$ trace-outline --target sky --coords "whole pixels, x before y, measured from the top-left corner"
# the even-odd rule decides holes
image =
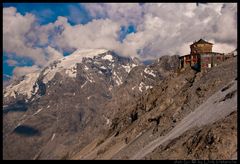
[[[118,4],[112,3],[3,3],[3,73],[15,77],[21,76],[43,68],[51,62],[62,57],[70,54],[77,49],[96,48],[103,48],[115,51],[118,55],[137,57],[142,60],[156,59],[164,55],[184,55],[190,52],[189,45],[201,38],[214,44],[213,51],[226,53],[235,50],[237,46],[237,3],[206,3],[202,4],[190,3],[123,3]]]

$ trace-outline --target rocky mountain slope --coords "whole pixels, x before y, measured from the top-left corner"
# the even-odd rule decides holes
[[[232,85],[230,83],[236,79],[236,73],[237,69],[236,59],[233,59],[226,61],[219,66],[211,69],[205,74],[196,72],[189,68],[185,70],[175,72],[166,78],[147,93],[143,95],[134,103],[125,104],[120,112],[116,114],[113,120],[112,127],[113,135],[109,135],[100,146],[84,149],[85,156],[80,153],[75,155],[73,159],[145,159],[145,156],[162,144],[168,142],[184,132],[185,131],[196,126],[202,126],[208,123],[209,124],[225,117],[233,111],[237,110],[236,93],[236,84],[230,93],[221,92]],[[233,95],[229,98],[232,100],[224,105],[225,101],[219,101],[224,100],[224,96],[228,97],[227,95]],[[203,108],[204,104],[202,104],[208,100],[209,101],[208,108]],[[219,111],[215,111],[221,106],[223,106]],[[236,140],[232,142],[236,146],[237,142]],[[167,157],[162,156],[162,159],[167,159]],[[217,93],[217,97],[213,95]],[[178,159],[182,159],[180,155]],[[228,156],[226,159],[232,158]],[[220,104],[216,103],[218,100]],[[231,151],[236,151],[235,149]]]
[[[228,159],[237,159],[237,147],[236,142],[232,142],[237,140],[237,111],[235,110],[224,118],[212,124],[206,125],[201,128],[194,128],[187,131],[179,137],[173,139],[170,143],[163,146],[157,147],[154,151],[147,155],[145,159],[171,159],[169,160],[186,159],[190,160],[193,159],[201,159],[206,160],[219,159],[223,160]]]
[[[234,118],[229,122],[229,117],[236,117],[236,81],[237,71],[236,56],[205,73],[193,71],[190,67],[183,70],[178,69],[178,56],[163,56],[149,65],[145,65],[135,58],[128,58],[119,56],[113,52],[103,49],[86,49],[76,51],[70,55],[51,63],[42,70],[29,74],[13,82],[4,89],[3,110],[3,159],[159,159],[194,158],[229,159],[236,150],[236,131]],[[221,142],[214,142],[214,148],[202,141],[203,136],[208,135],[209,129],[218,131]],[[230,124],[234,128],[229,129],[230,135],[220,136],[226,130],[219,128],[218,123],[222,119],[222,123]],[[195,136],[199,136],[200,144],[185,143]],[[231,144],[225,144],[227,151],[220,148],[229,139],[233,140]],[[204,146],[209,146],[214,153],[202,151]],[[194,152],[189,155],[190,151]]]

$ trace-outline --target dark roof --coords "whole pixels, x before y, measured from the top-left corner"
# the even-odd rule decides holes
[[[201,39],[198,41],[193,43],[192,45],[199,44],[211,44],[211,45],[213,44],[202,39]]]
[[[212,52],[202,52],[204,53],[199,53],[200,55],[203,54],[207,54],[220,55],[224,55],[224,53]]]

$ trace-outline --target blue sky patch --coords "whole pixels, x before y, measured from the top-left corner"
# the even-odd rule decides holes
[[[92,19],[90,15],[88,14],[86,10],[81,4],[77,3],[3,3],[3,7],[16,7],[18,12],[24,15],[27,13],[31,13],[35,15],[37,19],[39,24],[49,24],[47,23],[56,21],[58,16],[62,16],[67,17],[70,24],[72,25],[79,24],[79,23],[84,24],[88,23]]]
[[[133,25],[129,25],[128,27],[124,26],[121,26],[120,35],[119,33],[119,38],[120,42],[124,42],[123,41],[126,37],[128,34],[132,33],[136,33],[137,31],[136,32],[136,27]]]
[[[3,61],[2,62],[3,66],[2,64],[3,68],[3,74],[6,74],[12,76],[13,71],[14,67],[13,66],[9,66],[6,61],[9,59],[4,55],[3,56]]]

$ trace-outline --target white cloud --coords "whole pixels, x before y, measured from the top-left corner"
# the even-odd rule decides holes
[[[27,57],[33,60],[35,65],[42,67],[50,61],[54,60],[63,56],[61,52],[79,48],[104,48],[109,49],[126,56],[134,56],[143,59],[147,59],[159,57],[163,55],[172,55],[177,54],[182,55],[190,52],[189,46],[192,42],[201,38],[214,43],[213,51],[226,52],[235,49],[237,41],[237,3],[231,3],[226,4],[216,3],[201,4],[197,7],[195,3],[188,3],[184,4],[178,3],[170,3],[153,4],[149,3],[139,4],[124,3],[118,4],[111,3],[107,4],[97,3],[99,4],[83,4],[94,19],[86,24],[71,25],[66,17],[59,16],[56,21],[45,25],[37,25],[35,16],[32,14],[21,15],[12,7],[3,9],[3,50],[8,53],[16,52],[18,56]],[[127,26],[132,24],[136,26],[137,32],[128,34],[121,44],[119,37],[121,26]],[[28,70],[35,70],[31,68]]]
[[[47,58],[48,56],[48,63],[49,63],[55,60],[59,59],[63,57],[63,54],[58,51],[52,47],[50,46],[49,45],[46,49],[46,51],[48,55]]]
[[[10,58],[7,62],[10,66],[16,65],[21,61],[13,60],[14,58],[23,59],[27,58],[32,60],[34,65],[41,67],[45,65],[50,61],[54,60],[63,56],[60,52],[49,46],[46,48],[40,46],[49,44],[49,40],[48,38],[54,29],[54,24],[50,23],[46,25],[41,26],[36,23],[36,19],[34,15],[28,13],[24,15],[22,15],[16,11],[16,8],[12,7],[7,8],[3,8],[3,49],[6,55]],[[33,70],[34,66],[29,68],[29,70]],[[28,69],[28,67],[24,67],[23,66],[24,70]],[[57,25],[61,19],[59,21],[55,21]]]
[[[141,22],[142,16],[142,11],[143,13],[142,7],[140,4],[136,3],[98,3],[92,4],[94,3],[90,3],[88,4],[84,4],[87,9],[94,18],[102,18],[102,17],[106,18],[106,17],[114,21],[119,22],[123,25],[133,24],[137,25]]]
[[[140,55],[145,58],[153,57],[157,56],[179,54],[186,54],[190,52],[189,46],[192,41],[197,40],[201,38],[208,40],[213,40],[219,48],[215,49],[220,52],[224,52],[230,49],[230,47],[236,47],[237,30],[236,25],[237,25],[236,12],[236,4],[215,4],[201,5],[198,7],[194,4],[164,4],[166,3],[160,5],[150,4],[143,5],[145,15],[143,23],[137,27],[138,32],[132,35],[127,36],[124,42],[126,45],[126,49],[134,44],[135,53],[140,48]],[[225,44],[225,46],[221,48],[217,45],[221,44]]]
[[[231,52],[236,49],[236,44],[235,46],[230,44],[224,43],[215,43],[213,46],[213,51],[216,52],[227,53]],[[212,43],[214,43],[213,41]]]
[[[85,25],[81,25],[81,24],[73,26],[67,23],[65,23],[61,25],[64,29],[62,33],[54,38],[54,42],[58,46],[62,48],[76,48],[74,49],[81,48],[100,48],[113,49],[117,48],[117,47],[119,43],[117,39],[118,39],[118,34],[120,29],[120,25],[108,19],[97,19],[99,20],[94,20]]]
[[[27,44],[31,43],[26,36],[30,31],[35,21],[35,19],[34,15],[30,14],[22,15],[16,12],[16,10],[13,6],[8,8],[3,8],[3,50],[8,53],[16,53],[18,56],[27,57],[33,60],[36,64],[41,65],[43,65],[45,62],[42,49],[41,48],[33,47]]]
[[[229,3],[230,4],[224,4],[222,7],[221,12],[220,10],[221,15],[212,20],[213,22],[209,25],[211,25],[211,30],[209,30],[210,36],[212,38],[217,42],[224,43],[229,43],[236,46],[237,40],[237,6],[238,5]]]

